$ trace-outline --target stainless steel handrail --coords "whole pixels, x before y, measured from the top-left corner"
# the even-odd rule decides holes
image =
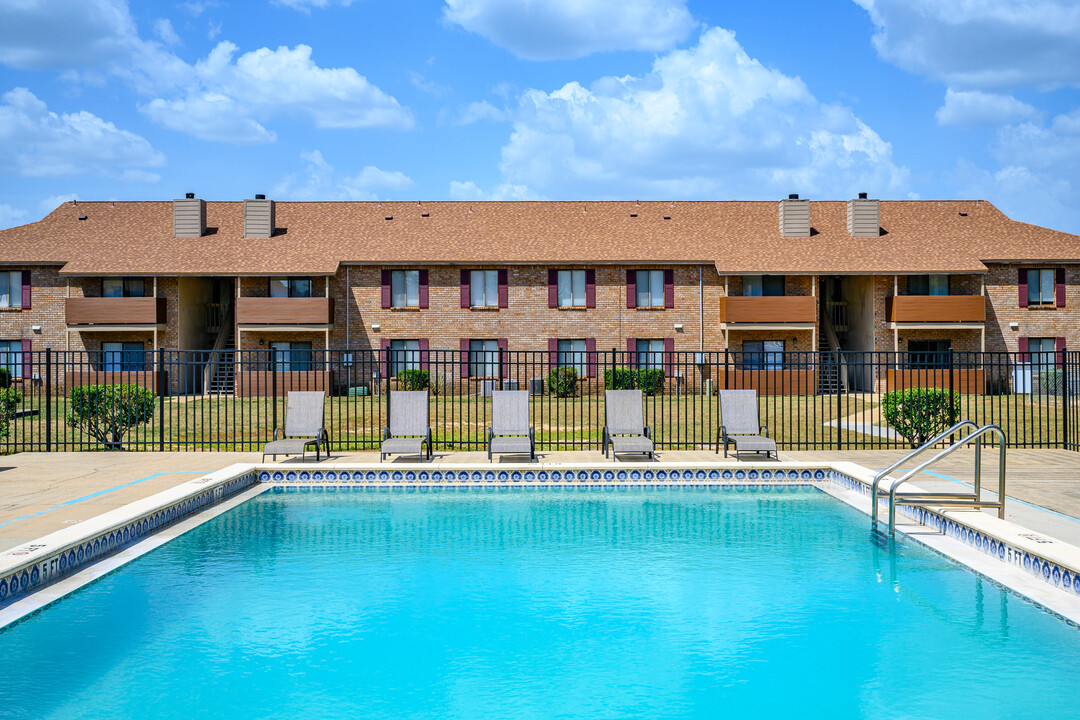
[[[906,495],[900,500],[900,504],[935,504],[943,506],[980,508],[985,507],[997,507],[998,518],[1005,519],[1006,445],[1006,436],[999,426],[988,423],[963,438],[956,444],[947,448],[902,476],[889,489],[889,531],[892,536],[895,530],[895,509],[897,502],[897,489],[915,475],[956,451],[978,440],[975,446],[975,483],[974,492],[971,496],[960,494],[941,494],[927,493]],[[999,477],[998,500],[994,502],[981,501],[981,436],[991,432],[997,435],[999,443]]]
[[[878,494],[880,481],[885,478],[888,474],[913,458],[921,454],[954,433],[965,427],[970,427],[977,430],[979,426],[971,420],[962,420],[923,444],[899,460],[875,475],[872,486],[872,517],[873,527],[877,527],[878,515]]]

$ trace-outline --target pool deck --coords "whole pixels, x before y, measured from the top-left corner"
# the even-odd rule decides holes
[[[261,453],[110,453],[23,453],[0,458],[0,552],[156,493],[234,463],[260,463]],[[1061,450],[1016,450],[1008,451],[1008,497],[1019,501],[1006,504],[1008,519],[1034,531],[1080,546],[1080,453]],[[871,469],[882,469],[907,454],[904,450],[873,451],[818,451],[780,452],[781,460],[813,462],[853,462]],[[919,486],[930,491],[956,491],[957,483],[972,479],[972,452],[965,449],[942,461],[931,473],[918,478]],[[540,459],[545,463],[606,462],[601,452],[545,452]],[[710,451],[670,451],[657,453],[661,461],[710,462],[724,459]],[[486,452],[454,452],[435,455],[436,463],[486,463]],[[997,452],[984,451],[984,488],[997,488]],[[334,454],[333,463],[378,463],[377,452]],[[626,460],[626,464],[648,461]],[[983,490],[988,498],[995,493]],[[506,455],[507,463],[516,459]]]

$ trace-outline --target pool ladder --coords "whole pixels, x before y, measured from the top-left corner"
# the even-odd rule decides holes
[[[998,518],[1005,519],[1006,437],[1001,428],[993,424],[978,426],[972,420],[962,420],[925,443],[876,475],[872,487],[872,525],[876,532],[878,525],[879,484],[889,473],[964,428],[972,428],[973,432],[961,438],[957,443],[942,450],[893,482],[888,492],[889,504],[888,526],[890,537],[895,533],[895,511],[897,505],[981,508],[998,508]],[[974,474],[974,490],[969,493],[907,493],[898,497],[897,489],[911,478],[958,450],[975,443]],[[998,488],[997,501],[983,500],[981,496],[981,451],[984,436],[991,433],[997,436],[999,447]]]

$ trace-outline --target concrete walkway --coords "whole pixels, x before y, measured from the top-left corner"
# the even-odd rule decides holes
[[[5,550],[234,463],[261,461],[260,453],[185,452],[181,453],[93,453],[23,453],[0,458],[0,550]],[[1007,503],[1007,517],[1033,530],[1080,546],[1080,483],[1080,454],[1061,450],[1013,450],[1009,452],[1008,496],[1020,502]],[[873,451],[811,451],[779,453],[782,460],[818,462],[849,461],[874,469],[884,468],[907,453],[902,450]],[[931,475],[923,475],[917,483],[929,491],[955,491],[957,482],[971,480],[972,452],[965,450],[945,460]],[[543,453],[544,463],[577,462],[607,462],[599,451]],[[662,461],[712,462],[724,459],[710,451],[669,451],[657,453]],[[485,452],[437,453],[436,460],[441,463],[487,463]],[[377,452],[335,454],[330,462],[378,463]],[[996,487],[996,453],[984,452],[984,486]],[[517,456],[500,456],[495,462],[517,462]],[[649,461],[627,456],[625,464]],[[413,458],[396,458],[396,462],[408,462]]]

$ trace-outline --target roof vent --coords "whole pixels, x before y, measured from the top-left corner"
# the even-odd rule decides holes
[[[663,218],[665,220],[670,220],[671,218],[671,216],[669,215],[664,215]]]
[[[78,218],[78,220],[82,221],[86,220],[88,216],[86,215],[80,215]]]
[[[810,237],[810,200],[799,200],[798,194],[791,194],[788,199],[779,201],[779,226],[781,234],[786,237]]]
[[[638,217],[638,213],[634,212],[630,213],[630,218],[634,218]]]
[[[204,200],[195,198],[193,193],[187,193],[185,199],[174,199],[173,204],[173,223],[174,237],[200,237],[205,234],[206,226],[206,209]]]
[[[265,200],[266,198],[265,194],[255,194],[254,199],[259,200]]]
[[[391,215],[387,215],[386,217],[385,215],[385,220],[389,221],[393,219],[393,216]]]
[[[244,237],[263,238],[271,237],[275,228],[275,201],[265,199],[263,195],[257,195],[255,200],[244,200],[243,206],[244,220]]]
[[[430,217],[430,213],[428,212],[423,212],[421,216],[425,218]]]
[[[867,199],[867,193],[860,193],[858,199],[848,200],[847,205],[847,228],[850,235],[854,237],[878,237],[880,233],[880,215],[879,200],[873,199]]]
[[[959,214],[959,216],[963,217],[967,217],[968,215],[969,214],[965,211],[960,211]]]

